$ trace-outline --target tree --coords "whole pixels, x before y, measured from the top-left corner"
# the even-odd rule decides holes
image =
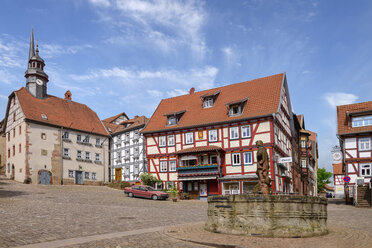
[[[318,189],[318,193],[322,192],[323,189],[325,185],[330,183],[332,182],[328,179],[331,178],[333,174],[331,172],[327,172],[325,168],[318,168],[317,175],[317,181]]]
[[[141,181],[146,185],[148,185],[153,186],[155,183],[160,182],[162,181],[160,180],[151,174],[149,173],[142,173],[140,176]]]

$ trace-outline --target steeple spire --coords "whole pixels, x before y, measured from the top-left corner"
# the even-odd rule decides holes
[[[32,28],[30,40],[29,56],[29,60],[35,55],[34,46],[34,41],[33,28]]]

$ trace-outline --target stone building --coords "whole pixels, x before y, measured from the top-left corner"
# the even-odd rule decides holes
[[[299,122],[299,119],[296,114],[293,114],[294,128],[292,136],[292,171],[293,189],[293,193],[302,194],[304,193],[303,184],[303,174],[301,166],[301,159],[300,136],[301,126]]]
[[[31,182],[35,184],[101,184],[108,180],[108,153],[109,135],[95,112],[85,105],[72,101],[71,92],[67,91],[64,98],[60,98],[47,94],[48,75],[44,71],[45,62],[39,55],[38,48],[34,49],[33,31],[31,34],[28,67],[25,73],[26,81],[26,86],[11,93],[9,97],[3,129],[6,135],[6,150],[7,154],[6,165],[6,176],[20,182]]]
[[[3,131],[3,125],[4,121],[3,119],[0,123],[0,175],[5,175],[6,165],[6,145],[5,141],[6,141],[5,137],[5,133]]]
[[[345,197],[348,202],[353,203],[357,206],[372,206],[372,199],[371,201],[372,194],[370,186],[372,178],[372,101],[366,102],[337,106],[337,115],[338,131],[337,135],[342,151],[342,155],[343,159],[342,164],[342,172],[352,180],[345,184]]]
[[[159,187],[168,188],[176,187],[194,198],[205,198],[210,195],[242,194],[252,192],[253,188],[257,183],[256,166],[256,141],[262,140],[268,152],[273,192],[282,193],[288,193],[293,192],[292,176],[292,163],[281,159],[292,157],[292,145],[293,115],[285,73],[198,92],[192,88],[189,94],[162,100],[143,131],[146,141],[146,154],[148,161],[148,171],[163,181]]]
[[[308,175],[310,184],[312,188],[308,195],[311,195],[316,196],[318,191],[317,184],[317,180],[318,160],[319,156],[318,155],[318,143],[317,134],[311,131],[307,131],[310,133],[309,140],[309,173]]]
[[[115,116],[106,119],[102,121],[111,135],[110,148],[110,152],[111,178],[117,181],[126,181],[132,183],[138,183],[140,173],[147,172],[147,162],[145,154],[145,143],[141,131],[145,126],[148,120],[148,118],[144,116],[136,116],[131,120],[124,112]]]

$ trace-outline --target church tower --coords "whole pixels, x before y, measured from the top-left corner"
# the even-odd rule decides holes
[[[29,56],[28,63],[28,67],[25,73],[26,83],[26,88],[28,92],[37,98],[42,99],[47,97],[47,88],[48,76],[43,70],[45,64],[43,59],[39,56],[38,43],[36,46],[36,54],[35,51],[34,40],[33,29],[32,29],[30,41]]]

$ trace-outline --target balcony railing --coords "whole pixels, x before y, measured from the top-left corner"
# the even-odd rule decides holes
[[[210,169],[217,168],[217,164],[205,164],[201,165],[197,165],[183,166],[178,167],[177,170],[185,170],[206,169]]]

